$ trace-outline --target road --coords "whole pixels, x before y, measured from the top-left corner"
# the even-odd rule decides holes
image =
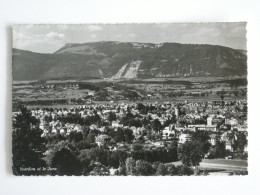
[[[201,163],[200,164],[199,168],[202,169],[210,169],[217,170],[234,171],[238,170],[245,171],[246,171],[248,166],[247,160],[237,160],[233,159],[229,160],[223,159],[203,159]],[[176,166],[183,164],[180,161],[172,163]]]
[[[200,166],[199,167],[203,169],[207,168],[208,169],[221,169],[229,171],[236,170],[246,171],[248,166],[248,164],[246,160],[237,160],[231,159],[233,160],[219,159],[204,159],[200,164]]]

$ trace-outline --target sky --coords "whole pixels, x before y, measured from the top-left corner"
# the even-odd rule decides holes
[[[190,44],[202,44],[219,45],[229,47],[236,49],[246,49],[246,22],[233,22],[231,23],[179,23],[147,24],[97,24],[67,25],[63,24],[55,25],[13,25],[13,48],[27,50],[42,53],[53,53],[62,47],[67,43],[80,43],[104,41],[136,42],[151,43],[159,43],[170,42]]]

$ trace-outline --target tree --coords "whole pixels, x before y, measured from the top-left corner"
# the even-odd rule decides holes
[[[56,152],[51,162],[51,166],[54,168],[57,168],[57,173],[54,174],[63,175],[81,175],[82,173],[82,166],[80,160],[78,160],[70,150],[66,148],[62,148],[61,150]]]
[[[171,120],[172,123],[176,123],[176,116],[173,112]]]
[[[132,142],[134,138],[133,131],[129,130],[131,129],[128,129],[124,130],[124,138],[125,142],[130,143]]]
[[[138,175],[146,176],[153,175],[154,171],[152,166],[149,162],[142,160],[137,160],[136,163],[136,170],[135,174]]]
[[[128,126],[142,127],[142,122],[138,119],[130,119],[128,124],[130,125]]]
[[[137,105],[137,109],[139,110],[140,113],[144,108],[145,110],[145,107],[142,103],[138,103]]]
[[[178,173],[177,168],[172,164],[173,165],[168,165],[166,168],[167,175],[171,175],[171,176],[179,174]]]
[[[126,164],[125,162],[126,166],[125,164],[126,168],[126,174],[129,175],[135,175],[136,171],[136,169],[135,171],[136,161],[131,157],[126,159]]]
[[[116,114],[113,112],[109,112],[108,120],[111,124],[111,122],[116,120],[117,118],[116,119]]]
[[[114,136],[113,135],[114,141],[118,143],[119,142],[124,142],[125,140],[124,131],[120,128],[118,128],[117,131],[115,131],[113,132]]]
[[[52,120],[52,116],[45,115],[44,117],[44,121],[47,123],[51,122]]]
[[[216,144],[210,153],[209,158],[224,158],[226,154],[225,146],[225,142],[217,141]]]
[[[86,139],[86,142],[90,144],[95,143],[95,140],[96,134],[92,132],[89,132],[89,133]]]
[[[178,160],[178,146],[177,141],[173,140],[175,141],[172,141],[168,149],[167,156],[167,161],[169,162],[173,162]]]
[[[97,176],[108,176],[110,173],[109,169],[103,165],[99,163],[98,162],[94,169],[90,172],[90,175]]]
[[[136,143],[132,145],[133,152],[134,151],[139,151],[143,150],[143,145],[138,143]]]
[[[75,149],[70,142],[66,140],[61,140],[63,141],[60,141],[56,143],[47,144],[47,152],[46,150],[44,159],[46,162],[47,166],[51,166],[51,162],[53,158],[55,153],[58,151],[59,151],[63,148],[66,148],[72,150],[70,151],[74,151]]]
[[[237,147],[240,152],[243,152],[244,150],[244,148],[247,144],[247,140],[246,136],[243,132],[239,132],[237,135]]]
[[[159,120],[157,119],[155,119],[152,123],[152,127],[154,131],[159,132],[161,130],[162,126]]]
[[[36,118],[32,116],[29,110],[25,107],[21,107],[21,113],[16,116],[13,120],[12,144],[13,160],[13,171],[14,175],[38,175],[43,173],[35,171],[22,171],[22,168],[36,168],[44,167],[46,164],[42,158],[45,151],[44,139],[40,136],[43,132],[39,127],[39,122]]]
[[[115,175],[122,175],[126,176],[127,174],[126,170],[126,166],[124,162],[120,162],[119,168],[115,173]]]
[[[83,133],[81,132],[73,131],[69,134],[68,139],[69,141],[75,143],[77,143],[83,140]]]
[[[210,136],[209,138],[209,133],[207,131],[203,131],[197,130],[199,131],[196,131],[192,134],[191,139],[192,141],[199,142],[199,143],[202,147],[204,155],[205,154],[207,154],[210,148],[211,144],[209,142]]]
[[[181,145],[178,149],[178,156],[179,158],[185,166],[195,166],[197,169],[197,167],[202,160],[204,153],[203,154],[203,149],[200,144],[199,142],[190,141],[186,141],[185,143]]]
[[[93,162],[94,164],[93,160],[91,163],[91,160],[89,156],[89,151],[91,150],[87,149],[82,149],[84,150],[81,150],[78,156],[78,158],[81,162],[83,170],[83,174],[86,175],[88,175],[91,170],[93,170]]]
[[[160,163],[156,171],[156,175],[161,175],[162,176],[166,175],[167,172],[166,168],[163,163]]]
[[[96,144],[90,144],[88,143],[84,140],[80,141],[75,144],[75,146],[78,150],[89,149],[93,147],[96,147]]]
[[[117,151],[112,151],[110,157],[110,166],[114,168],[118,168],[120,165],[121,164],[127,159],[127,152],[126,152],[122,150],[115,150]]]
[[[110,163],[109,162],[110,155],[108,150],[100,148],[96,147],[98,148],[93,148],[84,150],[86,154],[86,159],[90,162],[98,162],[106,166]],[[81,153],[83,152],[82,150]]]
[[[194,172],[190,167],[189,167],[185,165],[179,165],[181,166],[177,166],[176,168],[179,176],[184,176],[185,175],[189,176],[195,173]]]

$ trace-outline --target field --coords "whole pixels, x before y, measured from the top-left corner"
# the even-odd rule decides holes
[[[247,82],[246,78],[206,77],[184,77],[180,78],[162,78],[140,79],[127,80],[95,79],[87,81],[79,80],[61,80],[39,81],[13,81],[13,104],[22,103],[31,106],[44,106],[81,105],[88,103],[109,103],[150,102],[163,102],[167,101],[180,102],[188,101],[193,102],[211,101],[215,100],[217,101],[221,100],[225,101],[247,99]]]

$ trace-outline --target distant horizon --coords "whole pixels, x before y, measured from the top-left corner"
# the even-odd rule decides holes
[[[68,25],[64,24],[50,25],[13,25],[13,48],[30,51],[38,53],[52,53],[63,47],[65,44],[69,43],[80,44],[105,41],[132,42],[157,44],[164,43],[194,44],[209,45],[215,45],[227,47],[234,49],[246,50],[246,22],[225,22],[223,23],[165,23],[157,24],[159,23],[151,24],[85,24],[80,25],[74,24]]]

